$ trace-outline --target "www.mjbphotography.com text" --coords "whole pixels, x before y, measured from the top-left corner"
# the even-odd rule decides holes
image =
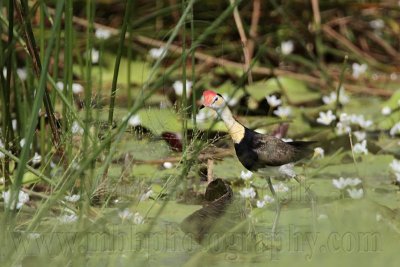
[[[7,236],[12,249],[26,255],[42,255],[55,256],[61,254],[77,253],[81,254],[114,253],[146,252],[150,257],[152,253],[165,253],[194,252],[205,250],[211,253],[227,252],[232,253],[257,253],[270,255],[271,259],[278,259],[281,252],[299,253],[307,259],[311,259],[315,253],[376,253],[381,251],[381,235],[377,232],[336,232],[324,233],[308,231],[300,231],[298,226],[290,225],[281,227],[279,232],[273,236],[270,231],[264,232],[238,232],[214,233],[204,236],[200,246],[192,235],[182,233],[176,226],[168,225],[162,230],[145,234],[143,227],[134,226],[124,227],[115,225],[102,232],[37,232],[33,233],[21,232],[10,232]]]

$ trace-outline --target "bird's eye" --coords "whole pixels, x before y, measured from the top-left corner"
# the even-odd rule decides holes
[[[214,104],[218,99],[218,96],[216,96],[213,101]]]

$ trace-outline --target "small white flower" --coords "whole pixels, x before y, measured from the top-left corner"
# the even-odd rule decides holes
[[[254,174],[250,171],[241,171],[241,179],[245,180],[249,180],[252,176]]]
[[[91,61],[93,64],[97,64],[99,62],[100,56],[100,52],[98,50],[94,49],[91,50],[91,56],[90,54]]]
[[[371,127],[373,123],[372,120],[364,120],[364,118],[362,117],[363,119],[358,121],[359,126],[364,129]]]
[[[352,188],[351,189],[347,189],[347,191],[350,197],[354,199],[359,199],[363,197],[363,193],[364,193],[362,188],[358,189]]]
[[[167,52],[168,51],[164,48],[166,47],[161,47],[159,48],[153,48],[149,50],[149,54],[151,58],[156,59],[160,58],[160,57],[164,58]]]
[[[125,210],[119,212],[118,215],[123,221],[125,220],[129,220],[133,218],[133,214],[130,210],[126,208],[127,209],[123,209]]]
[[[353,73],[352,74],[353,78],[358,79],[360,75],[364,74],[366,71],[368,67],[366,64],[361,64],[361,65],[357,63],[353,63],[352,65],[352,69]]]
[[[35,165],[41,163],[42,157],[41,155],[36,152],[35,151],[34,157],[32,159],[32,163]]]
[[[336,125],[336,133],[339,135],[341,135],[351,132],[351,127],[345,124],[346,123],[338,122]]]
[[[170,162],[164,162],[163,165],[164,168],[167,169],[171,169],[173,166],[174,165]]]
[[[143,224],[144,222],[144,218],[137,212],[134,214],[133,223],[139,225],[139,224]]]
[[[275,115],[281,118],[286,118],[290,116],[291,112],[291,108],[289,107],[285,107],[279,106],[278,109],[273,112]]]
[[[383,20],[381,19],[375,19],[377,20],[373,20],[369,22],[370,26],[375,30],[380,30],[384,28],[385,26],[385,24]]]
[[[274,198],[268,195],[265,195],[263,199],[266,203],[270,203],[269,204],[274,202],[276,200]]]
[[[384,106],[381,111],[382,115],[386,115],[384,116],[390,115],[392,111],[390,107],[388,106]]]
[[[140,201],[144,201],[150,198],[150,197],[153,193],[153,191],[151,190],[147,191],[146,193],[142,194],[141,198],[140,196]]]
[[[351,132],[351,128],[350,126],[351,120],[351,116],[350,116],[345,113],[341,113],[339,116],[339,121],[336,125],[336,132],[340,135]]]
[[[289,40],[287,41],[285,41],[281,43],[281,50],[282,54],[287,55],[291,54],[292,53],[294,49],[294,45],[293,41]]]
[[[74,203],[80,200],[80,195],[76,194],[72,194],[74,195],[69,195],[64,197],[65,200],[69,202]]]
[[[78,94],[82,93],[84,89],[82,85],[78,83],[73,83],[72,86],[72,90],[74,94]]]
[[[5,157],[4,152],[3,154],[0,150],[0,159],[4,158]],[[4,143],[3,145],[1,138],[0,141],[0,147],[3,148],[4,148]]]
[[[398,160],[394,159],[391,163],[390,165],[391,169],[395,172],[400,173],[400,160]]]
[[[128,121],[128,124],[134,127],[139,126],[141,123],[141,119],[139,114],[134,114],[136,115],[131,116]]]
[[[65,214],[58,217],[58,220],[63,224],[68,224],[76,222],[78,220],[78,216],[76,214],[72,213],[70,214]]]
[[[345,93],[345,91],[344,87],[341,87],[339,93],[339,101],[342,105],[347,104],[350,100],[349,96]]]
[[[281,138],[282,141],[287,142],[293,142],[293,139],[289,138]]]
[[[359,178],[351,179],[353,178],[345,178],[341,177],[338,179],[334,179],[333,178],[332,183],[336,188],[341,189],[342,189],[348,186],[353,186],[358,184],[362,182],[361,181]]]
[[[105,40],[109,39],[111,35],[111,31],[107,29],[98,28],[95,32],[95,36],[96,38],[101,40]]]
[[[56,84],[57,88],[61,91],[63,91],[64,87],[64,83],[62,81],[58,81]]]
[[[382,220],[382,215],[378,213],[376,215],[376,221],[378,222]]]
[[[175,92],[176,95],[182,96],[183,92],[183,82],[181,81],[175,81],[173,84],[173,88]],[[186,95],[188,98],[191,92],[192,82],[190,81],[186,81]]]
[[[346,113],[341,113],[339,116],[339,121],[343,123],[349,123],[350,121],[350,116]]]
[[[285,164],[281,166],[279,166],[278,170],[281,175],[292,178],[296,176],[295,172],[293,168],[294,168],[294,164],[290,163],[289,164]]]
[[[365,131],[356,131],[352,133],[355,135],[355,136],[358,142],[360,142],[366,139],[366,135],[367,136]]]
[[[248,188],[243,188],[243,189],[239,191],[240,195],[244,198],[254,198],[256,196],[256,192],[255,192],[254,188],[250,187]]]
[[[25,138],[24,138],[20,140],[20,147],[23,148],[25,144]]]
[[[282,102],[278,97],[277,99],[276,95],[269,95],[271,96],[266,96],[266,100],[267,100],[269,106],[273,108],[278,106],[282,104]]]
[[[286,185],[281,182],[280,183],[273,185],[273,187],[276,193],[277,192],[284,193],[289,191],[289,189]]]
[[[356,143],[353,148],[354,153],[357,154],[363,154],[367,155],[368,153],[367,145],[367,141],[365,140],[364,140],[360,143]]]
[[[265,205],[265,201],[261,200],[257,200],[256,204],[258,208],[263,208]]]
[[[29,201],[29,195],[23,191],[21,189],[18,194],[16,206],[16,209],[21,209],[23,205]],[[15,203],[16,202],[8,203],[10,202],[11,192],[10,190],[7,191],[2,193],[2,198],[3,196],[5,206],[10,208],[12,210],[14,209]]]
[[[315,149],[314,147],[314,156],[317,158],[324,158],[324,149],[320,147],[316,147]]]
[[[77,121],[74,121],[71,127],[71,132],[74,134],[83,134],[84,130],[79,124]]]
[[[333,186],[334,186],[338,189],[342,190],[343,189],[347,186],[347,180],[342,177],[338,178],[340,179],[333,179],[332,182]]]
[[[7,78],[7,68],[5,67],[3,67],[3,74],[4,78]]]
[[[12,127],[15,132],[17,129],[17,121],[18,120],[14,119],[12,121]]]
[[[393,136],[400,133],[400,122],[396,123],[390,130],[390,135]]]
[[[336,94],[333,92],[331,92],[331,94],[327,96],[323,96],[322,99],[325,105],[326,104],[330,104],[335,103],[336,99]]]
[[[224,100],[225,100],[229,107],[230,106],[236,106],[237,102],[238,104],[238,100],[237,98],[229,97],[231,96],[226,93],[223,93],[222,96]]]
[[[360,116],[352,115],[352,123],[357,124],[363,129],[368,128],[372,125],[372,121],[370,120],[365,120],[363,116],[361,114]],[[366,139],[366,132],[364,131],[356,131],[358,132],[354,132],[356,136],[359,141]]]
[[[31,232],[27,234],[28,239],[33,240],[38,239],[40,236],[40,234],[38,233]]]
[[[322,99],[325,105],[326,104],[331,104],[336,103],[337,97],[337,93],[335,92],[331,92],[330,95],[326,96],[323,96]],[[343,105],[348,103],[349,101],[349,97],[345,92],[344,87],[341,87],[339,90],[339,102]]]
[[[345,181],[346,185],[351,186],[356,186],[361,183],[363,182],[358,178],[346,178]]]
[[[319,117],[317,118],[317,122],[324,125],[330,125],[336,118],[336,117],[331,110],[326,111],[328,112],[319,112]]]
[[[347,133],[351,131],[351,129],[350,124],[357,125],[364,129],[371,127],[373,125],[373,121],[371,120],[366,120],[363,115],[361,115],[353,114],[349,115],[345,113],[341,113],[339,118],[340,122],[337,125],[337,132],[340,134]]]
[[[25,81],[27,78],[27,72],[26,68],[18,68],[17,70],[17,74],[19,78],[23,81]]]

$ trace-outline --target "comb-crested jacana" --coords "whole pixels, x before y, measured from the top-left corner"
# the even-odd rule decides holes
[[[223,97],[215,92],[207,89],[203,94],[203,104],[201,108],[206,107],[210,108],[216,111],[218,115],[224,122],[233,141],[237,157],[243,166],[247,169],[253,172],[257,171],[267,175],[267,182],[272,194],[275,199],[276,207],[276,213],[272,229],[274,234],[279,220],[280,210],[280,206],[279,201],[271,181],[271,177],[281,176],[293,178],[300,183],[301,183],[292,169],[292,164],[304,158],[312,152],[311,146],[314,142],[299,141],[285,142],[280,139],[270,135],[261,134],[249,129],[237,121],[233,116]],[[313,204],[314,200],[307,186],[306,190]]]

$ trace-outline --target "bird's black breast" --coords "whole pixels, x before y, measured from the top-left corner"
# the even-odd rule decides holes
[[[258,156],[256,152],[252,149],[253,140],[256,133],[246,128],[245,129],[245,133],[243,138],[239,143],[235,143],[234,145],[236,153],[237,156],[242,165],[247,169],[251,171],[255,171],[259,168],[258,163]]]

